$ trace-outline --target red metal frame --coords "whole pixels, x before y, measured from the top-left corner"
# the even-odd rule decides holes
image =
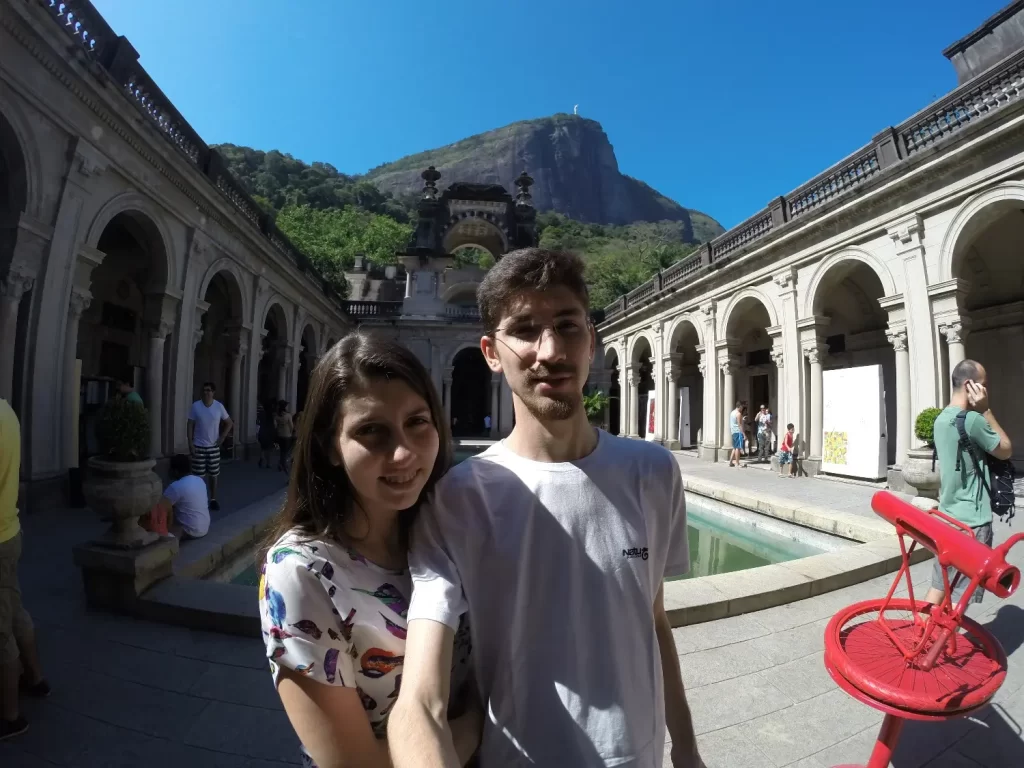
[[[901,565],[885,597],[849,606],[835,614],[825,633],[825,667],[842,690],[886,715],[867,768],[887,768],[905,720],[945,720],[969,714],[988,702],[1006,678],[1006,655],[994,636],[964,614],[972,596],[979,587],[1002,599],[1012,594],[1020,584],[1020,571],[1005,560],[1010,549],[1024,539],[1024,533],[1016,534],[994,549],[978,542],[969,526],[937,510],[923,511],[882,490],[872,497],[872,510],[894,525],[900,546]],[[910,572],[910,559],[918,544],[932,552],[943,567],[943,601],[934,606],[915,599]],[[963,577],[970,580],[956,607],[952,604],[951,592]],[[905,577],[909,599],[894,597],[895,591]],[[877,617],[868,622],[855,623],[857,617],[877,612]],[[952,585],[947,574],[951,565],[957,572]],[[882,663],[874,663],[876,648]],[[871,663],[861,661],[871,655]]]

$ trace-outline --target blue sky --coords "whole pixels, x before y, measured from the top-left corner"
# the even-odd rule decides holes
[[[145,68],[204,139],[284,151],[306,161],[327,161],[346,173],[361,173],[379,164],[515,121],[580,108],[580,114],[600,121],[614,146],[621,170],[644,181],[688,207],[701,209],[730,227],[866,143],[885,126],[896,124],[956,86],[954,70],[940,51],[1004,5],[1006,0],[937,0],[910,8],[892,0],[791,0],[785,3],[696,0],[448,0],[442,4],[407,0],[249,0],[176,0],[172,3],[93,0],[115,31],[131,39]]]

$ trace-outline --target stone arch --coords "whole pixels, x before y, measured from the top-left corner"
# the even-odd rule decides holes
[[[146,287],[147,291],[164,290],[173,286],[178,274],[177,256],[173,238],[168,230],[161,210],[147,198],[132,190],[120,194],[107,201],[100,209],[91,222],[85,242],[88,247],[96,248],[105,230],[112,220],[119,215],[125,214],[142,230],[147,240],[147,245],[155,250],[154,259],[150,266],[152,270],[150,285]]]
[[[604,354],[603,367],[606,369],[613,369],[619,362],[619,350],[614,344],[604,345]]]
[[[692,327],[700,345],[704,345],[704,335],[702,325],[693,315],[686,313],[678,316],[674,318],[666,334],[668,341],[667,351],[673,350],[676,345],[676,340],[686,324]]]
[[[718,338],[726,338],[733,315],[738,308],[745,303],[744,299],[753,299],[763,305],[768,315],[771,326],[777,326],[779,322],[776,307],[760,287],[751,286],[741,290],[731,296],[727,305],[721,315],[720,325],[717,333]]]
[[[245,279],[237,263],[228,257],[222,257],[208,267],[200,284],[197,299],[204,300],[212,280],[219,274],[223,274],[232,278],[225,280],[231,291],[233,300],[237,300],[242,320],[246,323],[252,316],[252,299],[247,288],[251,284],[251,280]]]
[[[863,263],[873,270],[881,282],[885,296],[891,296],[897,293],[895,282],[887,266],[875,256],[862,248],[845,248],[821,260],[818,264],[808,283],[808,289],[806,293],[804,310],[802,316],[809,317],[814,315],[816,305],[820,305],[820,288],[823,279],[830,270],[844,262],[855,261]]]
[[[966,239],[963,234],[978,224],[978,214],[988,207],[1001,202],[1015,202],[1024,207],[1024,181],[1008,181],[978,193],[964,202],[957,211],[947,228],[940,247],[939,264],[939,273],[936,282],[944,282],[954,278],[959,265],[955,262],[963,255],[956,252],[957,246]]]
[[[280,294],[274,293],[269,298],[263,308],[260,321],[255,329],[257,333],[261,332],[265,327],[268,318],[272,312],[275,312],[275,324],[283,325],[284,327],[281,337],[290,341],[293,339],[292,314],[285,309],[289,305]]]
[[[28,120],[21,108],[13,99],[3,98],[8,91],[0,90],[0,145],[3,149],[3,157],[0,161],[0,165],[8,176],[8,184],[17,188],[17,196],[20,200],[9,200],[9,204],[15,205],[20,201],[21,209],[39,218],[42,205],[43,184],[41,179],[42,163],[37,145],[34,138],[37,134],[31,128]],[[0,197],[0,207],[4,207],[5,201]]]
[[[635,334],[630,340],[628,345],[627,360],[629,365],[633,366],[637,365],[639,361],[637,351],[641,339],[646,340],[649,346],[651,358],[655,353],[655,347],[653,338],[648,331],[644,330]]]
[[[461,342],[456,345],[446,359],[446,367],[453,367],[455,359],[459,353],[466,349],[480,349],[480,342]]]
[[[472,294],[474,303],[476,300],[476,293],[479,283],[464,281],[455,283],[445,289],[442,298],[445,303],[449,303],[456,299],[462,299],[468,294]]]
[[[451,253],[459,247],[473,245],[489,252],[497,260],[508,250],[509,236],[506,228],[493,213],[478,211],[464,211],[451,217],[446,224],[440,236],[442,246],[447,253]]]

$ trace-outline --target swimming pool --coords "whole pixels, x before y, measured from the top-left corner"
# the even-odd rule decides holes
[[[679,578],[688,579],[754,568],[838,550],[856,543],[736,507],[716,500],[690,493],[687,497],[687,527],[691,569],[688,574]],[[244,585],[257,586],[259,577],[252,550],[247,550],[207,578]],[[458,460],[462,460],[473,453],[467,453]]]

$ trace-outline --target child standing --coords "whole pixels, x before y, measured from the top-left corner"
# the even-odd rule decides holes
[[[785,429],[787,429],[779,448],[779,455],[780,477],[788,476],[793,479],[796,475],[793,471],[795,467],[793,461],[794,433],[794,425],[790,422]]]

